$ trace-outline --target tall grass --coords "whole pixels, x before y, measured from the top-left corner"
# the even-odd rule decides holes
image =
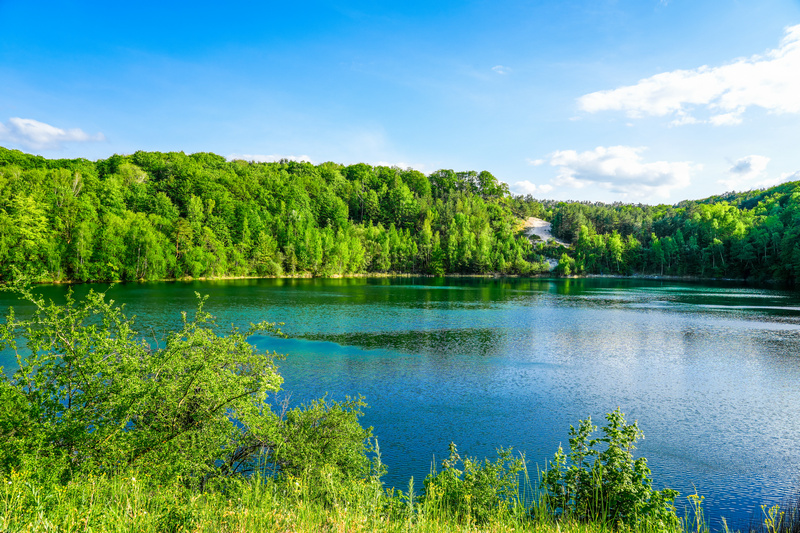
[[[36,482],[20,471],[2,479],[0,491],[0,532],[76,531],[141,532],[280,532],[297,531],[320,532],[464,532],[468,531],[566,533],[609,533],[617,529],[603,520],[581,521],[565,516],[557,518],[548,511],[546,498],[536,497],[531,481],[526,472],[521,475],[518,489],[505,504],[477,518],[477,509],[465,494],[462,507],[450,505],[435,488],[418,497],[412,481],[407,491],[386,490],[375,479],[340,484],[322,474],[314,478],[258,478],[210,483],[202,493],[179,483],[160,485],[144,474],[109,477],[100,476],[71,481],[65,484]],[[621,528],[636,533],[652,533],[662,530],[652,524],[643,523],[633,528]],[[694,533],[706,533],[702,522],[687,522],[682,530]]]
[[[709,529],[702,512],[702,496],[689,496],[689,508],[680,526],[666,528],[661,524],[643,521],[631,526],[610,523],[602,514],[588,519],[554,514],[547,496],[537,490],[537,484],[524,468],[516,478],[516,487],[492,505],[482,507],[475,486],[463,485],[455,492],[452,484],[426,482],[426,489],[416,487],[412,478],[406,490],[387,489],[375,478],[343,482],[321,470],[315,476],[274,478],[257,477],[210,481],[202,492],[180,481],[165,485],[139,471],[116,476],[90,476],[63,483],[24,471],[0,478],[0,532],[183,532],[452,532],[625,533],[708,533]],[[798,509],[796,505],[764,509],[764,521],[749,530],[760,533],[798,533]]]
[[[800,533],[800,494],[791,499],[788,499],[779,505],[775,505],[770,507],[762,506],[762,519],[758,521],[753,520],[749,528],[749,533]]]

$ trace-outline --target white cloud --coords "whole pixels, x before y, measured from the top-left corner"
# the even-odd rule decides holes
[[[543,159],[528,159],[530,158],[526,159],[527,163],[532,166],[539,166],[547,162]]]
[[[254,162],[277,162],[285,159],[286,160],[311,163],[312,161],[309,156],[306,155],[296,156],[274,155],[246,154],[232,154],[227,157],[228,161],[239,160]]]
[[[535,184],[527,180],[526,180],[513,183],[509,185],[510,190],[516,194],[525,195],[529,194],[533,195],[538,194],[546,194],[553,190],[553,186],[548,184],[540,185]]]
[[[744,108],[740,108],[736,110],[729,113],[724,113],[712,116],[709,118],[708,122],[716,126],[722,126],[739,125],[742,121],[742,116],[741,116],[744,112]]]
[[[25,119],[17,117],[11,117],[6,124],[0,122],[0,142],[6,142],[29,149],[38,150],[60,150],[65,142],[79,142],[102,141],[106,139],[101,132],[93,136],[88,134],[77,128],[66,130],[32,119]]]
[[[766,167],[770,161],[769,157],[758,155],[750,155],[736,160],[728,170],[728,176],[717,181],[723,184],[731,190],[746,190],[770,187],[786,181],[790,181],[800,179],[800,171],[792,173],[784,173],[777,177],[766,177]]]
[[[738,124],[742,122],[742,115],[749,107],[759,107],[773,113],[800,113],[800,24],[787,28],[779,47],[760,55],[737,59],[728,64],[715,67],[704,66],[691,70],[677,70],[658,74],[642,80],[633,85],[586,94],[578,99],[579,108],[591,113],[607,110],[624,111],[630,117],[673,115],[677,117],[670,125],[681,125],[702,122],[718,126]],[[703,108],[709,115],[704,119],[695,118],[692,113]]]
[[[758,155],[750,155],[736,160],[729,170],[729,172],[744,179],[749,179],[762,173],[766,168],[770,160],[769,157]]]
[[[695,118],[685,113],[685,112],[680,111],[677,112],[678,118],[670,122],[670,126],[680,126],[690,124],[695,124],[700,122]]]
[[[702,167],[689,162],[675,162],[659,161],[647,163],[643,162],[641,154],[646,148],[640,147],[620,146],[604,147],[600,146],[592,150],[579,153],[573,150],[556,151],[550,157],[550,165],[559,167],[559,174],[553,181],[556,185],[574,188],[582,188],[587,185],[593,184],[624,196],[644,197],[653,194],[664,197],[668,196],[672,190],[689,186],[693,172]]]
[[[800,171],[791,172],[784,173],[775,181],[774,185],[781,183],[793,181],[800,181]]]
[[[501,65],[497,65],[493,67],[492,67],[491,71],[492,70],[498,74],[504,75],[509,73],[512,70],[508,67],[506,67]]]

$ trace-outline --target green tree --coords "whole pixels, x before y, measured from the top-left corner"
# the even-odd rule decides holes
[[[574,259],[570,257],[564,252],[561,256],[555,269],[556,274],[563,276],[568,276],[575,273],[576,269],[576,263]]]
[[[613,262],[616,270],[618,273],[620,270],[620,264],[623,258],[623,251],[624,247],[621,237],[617,231],[614,231],[609,237],[607,244],[608,251],[610,258]]]
[[[546,489],[550,509],[558,515],[565,515],[584,520],[602,521],[614,526],[621,523],[629,527],[645,523],[661,531],[673,528],[679,524],[674,505],[678,492],[672,489],[654,490],[646,458],[633,459],[635,444],[643,435],[636,422],[628,425],[622,412],[618,409],[606,415],[607,425],[602,428],[603,437],[591,438],[597,427],[592,425],[591,418],[580,421],[578,428],[570,426],[569,437],[570,452],[566,455],[560,447],[542,477],[542,486]]]
[[[69,296],[65,307],[47,303],[21,287],[20,293],[37,307],[32,319],[19,322],[11,311],[0,329],[2,345],[16,351],[19,370],[10,378],[2,376],[6,393],[24,405],[23,416],[17,413],[9,421],[7,409],[0,409],[5,440],[18,449],[22,443],[30,459],[69,472],[109,472],[137,464],[169,476],[201,476],[215,469],[217,463],[238,447],[242,435],[265,424],[273,416],[263,402],[267,392],[278,390],[281,380],[271,355],[256,352],[244,339],[254,331],[280,333],[274,324],[262,323],[245,332],[233,330],[223,337],[200,302],[193,322],[185,318],[181,329],[168,336],[161,349],[145,344],[121,310],[105,300],[104,295],[91,291],[84,302],[76,303]],[[26,458],[3,457],[5,469]]]
[[[10,246],[11,260],[21,269],[37,278],[43,277],[47,269],[47,251],[51,248],[47,221],[43,207],[34,197],[23,195],[17,195],[11,199],[9,212],[10,218]]]
[[[278,476],[309,474],[350,480],[383,473],[369,460],[371,430],[357,423],[365,405],[362,399],[340,402],[317,401],[288,411],[282,418],[272,411],[266,395],[279,390],[282,381],[275,364],[277,354],[258,352],[246,339],[254,333],[282,335],[276,324],[263,322],[242,330],[233,328],[224,333],[204,307],[206,299],[201,297],[192,321],[184,313],[181,327],[161,339],[143,340],[121,308],[106,300],[105,294],[91,291],[83,302],[75,302],[69,293],[65,305],[56,305],[33,295],[26,287],[15,283],[13,289],[36,308],[30,319],[19,320],[11,308],[0,328],[0,348],[15,351],[19,368],[11,377],[0,372],[0,472],[7,474],[14,469],[27,468],[39,475],[65,479],[92,474],[116,475],[131,469],[143,470],[157,479],[203,485],[210,477],[239,475],[260,469]]]

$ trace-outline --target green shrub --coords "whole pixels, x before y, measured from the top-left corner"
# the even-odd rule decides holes
[[[11,308],[0,328],[0,349],[9,348],[17,353],[18,370],[10,377],[0,372],[0,475],[23,468],[65,482],[71,477],[95,474],[112,476],[135,469],[166,482],[179,481],[204,487],[213,478],[249,475],[272,463],[278,472],[308,475],[324,470],[338,480],[379,476],[368,457],[370,430],[359,425],[363,399],[334,402],[321,400],[278,416],[266,401],[267,394],[278,390],[282,381],[275,364],[276,353],[259,353],[246,339],[257,331],[281,336],[276,324],[263,323],[241,330],[220,331],[200,297],[193,321],[183,315],[183,326],[151,344],[135,331],[133,321],[103,293],[91,292],[79,303],[68,294],[66,304],[60,306],[37,297],[21,284],[12,289],[36,307],[30,319],[18,320]]]
[[[482,462],[474,458],[467,457],[462,460],[457,451],[455,444],[451,442],[449,457],[442,462],[442,470],[438,472],[434,471],[424,480],[425,492],[422,502],[426,515],[443,515],[460,523],[471,523],[482,524],[523,507],[519,492],[520,474],[525,468],[524,456],[512,459],[512,449],[497,449],[498,457],[494,463],[487,459]]]
[[[567,456],[560,447],[548,469],[542,474],[541,485],[546,492],[547,500],[552,512],[561,516],[565,515],[582,520],[601,521],[614,525],[623,524],[631,527],[642,522],[648,522],[661,529],[679,525],[673,501],[679,493],[673,489],[653,490],[646,458],[633,459],[634,445],[643,435],[637,423],[627,424],[623,413],[618,409],[606,415],[607,425],[602,429],[603,437],[591,438],[597,427],[592,425],[590,418],[580,421],[578,428],[570,427],[570,451]]]

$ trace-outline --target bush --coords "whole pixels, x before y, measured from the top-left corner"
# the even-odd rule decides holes
[[[60,477],[62,483],[77,475],[116,475],[136,469],[168,483],[176,481],[203,486],[212,478],[250,475],[271,463],[279,473],[314,474],[322,469],[337,478],[350,479],[374,474],[368,455],[371,430],[360,427],[358,420],[364,403],[362,399],[337,402],[316,401],[307,407],[290,410],[284,418],[275,414],[266,399],[268,393],[279,390],[282,380],[275,365],[276,353],[258,353],[246,339],[257,331],[281,336],[276,324],[267,323],[221,332],[204,308],[205,298],[200,297],[193,321],[184,314],[182,327],[149,345],[134,329],[133,321],[103,293],[90,292],[84,301],[76,303],[68,293],[66,305],[57,305],[36,297],[20,284],[13,290],[36,306],[32,318],[19,321],[11,308],[0,327],[0,349],[9,348],[16,352],[19,369],[10,377],[0,371],[0,475],[23,469],[36,472],[38,476]]]
[[[442,514],[461,523],[485,524],[491,519],[506,515],[513,510],[523,508],[519,493],[520,474],[525,468],[524,457],[511,459],[512,449],[497,449],[498,457],[494,463],[486,459],[482,462],[474,458],[468,457],[462,460],[457,451],[455,444],[451,443],[449,457],[442,462],[442,472],[433,471],[424,481],[425,493],[422,500],[426,514]],[[463,469],[458,469],[460,463]]]
[[[541,482],[551,512],[559,516],[566,515],[582,520],[602,521],[612,525],[623,524],[631,527],[642,522],[648,522],[661,529],[676,527],[679,523],[674,505],[678,492],[672,489],[654,490],[645,458],[633,459],[634,443],[644,436],[636,423],[627,424],[623,413],[618,409],[606,415],[607,425],[602,429],[603,437],[591,438],[597,427],[592,425],[590,418],[580,421],[578,428],[570,427],[570,452],[567,456],[560,446],[548,469],[544,471]]]

